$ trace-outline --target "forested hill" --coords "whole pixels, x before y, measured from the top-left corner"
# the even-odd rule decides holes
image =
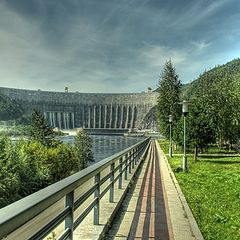
[[[232,145],[239,143],[240,129],[240,59],[235,59],[235,60],[214,68],[201,74],[198,79],[191,83],[187,89],[185,90],[183,98],[191,101],[192,103],[190,110],[192,112],[190,115],[194,116],[195,121],[193,126],[197,126],[202,123],[210,129],[216,141],[220,144],[224,145],[228,144],[230,149]],[[204,133],[202,137],[210,135]]]
[[[3,120],[3,121],[16,119],[22,116],[23,112],[23,111],[20,105],[5,95],[1,93],[0,94],[0,121]]]
[[[235,59],[223,65],[219,65],[209,70],[204,72],[200,75],[198,79],[195,80],[189,84],[185,85],[183,89],[184,98],[190,99],[191,98],[204,86],[209,86],[209,87],[213,84],[220,84],[225,81],[235,83],[237,86],[239,81],[240,83],[240,59]]]

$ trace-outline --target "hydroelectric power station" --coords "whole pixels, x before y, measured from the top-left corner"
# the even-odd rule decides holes
[[[33,109],[37,109],[43,112],[45,117],[51,126],[61,129],[69,129],[80,128],[106,130],[126,131],[130,129],[136,129],[147,128],[144,125],[144,119],[149,112],[157,103],[157,92],[139,93],[122,93],[110,94],[96,93],[62,92],[54,92],[38,90],[30,90],[7,88],[0,87],[0,92],[6,95],[20,104],[26,112],[31,112]]]

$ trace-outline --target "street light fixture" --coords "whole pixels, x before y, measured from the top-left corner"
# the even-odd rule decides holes
[[[186,172],[188,170],[187,163],[186,146],[186,117],[188,113],[188,107],[190,104],[190,102],[189,101],[185,101],[185,100],[181,103],[179,104],[182,104],[182,111],[184,118],[184,147],[183,162],[183,171]]]
[[[172,115],[169,115],[169,119],[170,129],[170,135],[169,140],[170,138],[169,149],[169,156],[172,157],[172,122],[173,118]]]

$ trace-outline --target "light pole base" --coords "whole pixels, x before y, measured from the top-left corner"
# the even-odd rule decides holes
[[[172,147],[169,147],[169,156],[172,157]]]
[[[187,172],[188,168],[187,167],[187,157],[185,154],[183,157],[183,171],[186,172]]]

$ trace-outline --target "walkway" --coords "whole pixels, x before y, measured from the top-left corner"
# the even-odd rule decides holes
[[[119,240],[130,239],[141,239],[186,240],[203,239],[184,197],[180,189],[164,155],[156,142],[152,141],[151,146],[146,159],[140,172],[136,182],[127,195],[117,215],[114,220],[111,228],[106,237],[106,239],[115,239]]]
[[[145,151],[135,163],[133,160],[124,173],[121,189],[116,178],[114,196],[113,202],[109,200],[109,194],[105,194],[100,202],[99,224],[93,226],[93,209],[89,213],[75,230],[73,234],[73,240],[113,239],[120,240],[148,239],[171,240],[203,240],[201,233],[189,208],[185,198],[181,191],[179,186],[165,156],[156,141],[152,141],[148,150],[146,147]],[[32,219],[13,233],[9,234],[7,240],[26,239],[41,226],[47,223],[59,212],[65,209],[65,197],[64,197],[40,213],[37,218]],[[85,213],[94,200],[93,193],[74,213],[75,220],[81,214]],[[64,239],[64,221],[45,239]],[[94,184],[94,179],[91,178],[74,191],[75,197],[83,196],[81,195]],[[110,168],[106,168],[100,172],[103,180],[109,174]],[[111,182],[107,181],[99,187],[102,193]]]

